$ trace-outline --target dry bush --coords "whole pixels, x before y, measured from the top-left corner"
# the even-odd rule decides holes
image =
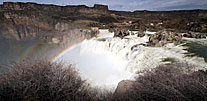
[[[189,100],[190,101],[202,101],[207,100],[207,72],[205,71],[200,70],[192,73],[186,73],[186,71],[179,67],[181,65],[175,64],[173,65],[166,65],[168,66],[163,65],[145,73],[137,78],[134,84],[128,92],[113,99],[118,100],[145,101],[149,101],[153,100],[154,101],[158,100],[183,101]]]
[[[137,78],[134,82],[132,87],[127,92],[123,94],[118,96],[113,96],[112,92],[101,92],[97,89],[91,88],[85,81],[81,79],[77,71],[70,65],[66,67],[61,63],[52,63],[45,61],[39,61],[31,63],[27,62],[17,63],[12,66],[9,71],[0,74],[0,101],[11,100],[48,100],[54,101],[58,100],[63,101],[89,101],[111,101],[118,100],[125,101],[160,100],[197,100],[201,101],[203,100],[207,100],[207,71],[201,71],[191,72],[190,69],[195,68],[188,65],[180,64],[162,65],[156,68],[149,71],[145,71],[145,73]],[[182,66],[189,66],[186,68],[190,71],[188,73]]]
[[[89,100],[92,98],[89,96],[88,89],[88,85],[85,81],[81,79],[77,71],[70,65],[66,67],[64,67],[62,63],[52,63],[45,61],[37,61],[35,62],[31,62],[33,63],[27,62],[15,63],[9,70],[9,71],[1,73],[0,76],[0,99],[1,101],[10,100],[46,100],[52,101],[61,100],[59,101],[66,100],[72,101],[77,100]]]
[[[94,88],[91,88],[89,92],[91,94],[89,94],[92,98],[93,101],[113,101],[112,97],[113,99],[113,92],[110,90],[106,88],[92,87]]]

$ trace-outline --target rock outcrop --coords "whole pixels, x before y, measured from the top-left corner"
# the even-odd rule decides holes
[[[130,89],[133,85],[134,83],[134,81],[128,80],[121,80],[123,81],[119,82],[117,87],[114,93],[114,97],[120,97],[125,95]]]
[[[107,11],[109,10],[107,5],[95,4],[94,7],[95,9],[99,9]]]
[[[86,29],[71,29],[69,30],[64,31],[66,32],[61,32],[58,34],[54,34],[50,36],[46,37],[48,42],[51,43],[51,42],[55,44],[68,44],[72,45],[81,41],[85,39],[90,39],[90,38],[95,36],[99,33],[96,31],[94,31]]]
[[[197,33],[190,32],[186,33],[182,36],[184,37],[191,38],[195,38],[199,39],[206,38],[207,36],[206,34],[202,34],[198,33]]]
[[[111,17],[106,15],[101,16],[99,15],[105,14],[108,10],[108,6],[102,5],[96,5],[93,7],[88,7],[84,5],[72,6],[60,6],[52,5],[40,4],[32,3],[10,2],[5,2],[4,4],[0,6],[0,34],[4,37],[9,39],[22,40],[34,38],[47,38],[51,36],[58,36],[63,34],[61,33],[70,33],[70,30],[78,28],[78,29],[82,28],[83,29],[89,29],[91,24],[98,22],[102,22],[103,21],[108,20],[112,22],[116,22],[116,20]],[[93,14],[98,14],[95,18]],[[55,39],[53,38],[53,40],[57,40]]]
[[[114,32],[114,37],[120,37],[122,38],[131,34],[129,32],[127,29],[121,28],[113,28],[108,31],[113,32]]]
[[[167,30],[163,30],[161,31],[160,31],[156,33],[155,34],[150,36],[149,40],[149,44],[148,45],[157,47],[161,47],[168,43],[180,43],[182,39],[182,35],[175,32],[172,32]]]
[[[145,35],[146,34],[142,31],[140,31],[137,33],[137,37],[144,37]]]
[[[88,28],[92,27],[107,28],[112,28],[109,26],[114,24],[115,28],[119,28],[134,29],[134,30],[147,28],[152,29],[156,29],[171,28],[179,30],[196,31],[207,32],[207,10],[171,11],[163,11],[159,12],[147,11],[137,11],[133,12],[125,11],[119,11],[109,10],[107,5],[94,4],[94,7],[88,7],[84,5],[80,5],[74,6],[70,5],[64,6],[60,6],[45,4],[39,4],[30,2],[26,3],[18,2],[4,2],[3,5],[0,5],[0,34],[6,38],[11,38],[19,40],[30,38],[36,38],[36,37],[40,38],[51,35],[57,35],[60,33],[67,31],[72,28]],[[129,34],[127,31],[121,31],[116,31],[116,35],[123,37]]]

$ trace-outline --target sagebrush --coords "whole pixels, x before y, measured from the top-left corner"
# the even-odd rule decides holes
[[[26,62],[16,63],[10,67],[8,71],[5,72],[0,74],[0,100],[36,100],[34,101],[41,100],[53,100],[51,101],[58,100],[79,100],[86,99],[90,100],[90,96],[88,94],[88,87],[89,85],[84,81],[86,80],[82,80],[78,73],[72,66],[73,65],[65,66],[61,63],[52,63],[45,61],[38,61],[36,62]]]

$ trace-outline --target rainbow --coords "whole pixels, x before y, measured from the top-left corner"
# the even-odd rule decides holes
[[[68,48],[65,49],[53,58],[52,58],[50,62],[53,63],[55,62],[66,54],[69,53],[69,52],[77,47],[81,46],[82,44],[82,43],[86,40],[82,41],[73,45],[68,47]],[[89,39],[86,41],[93,40],[108,38],[105,36],[101,36],[103,37],[94,37],[90,39]]]
[[[42,42],[42,40],[40,40],[36,42],[31,46],[26,48],[23,53],[18,59],[17,62],[20,61],[25,60],[23,59],[27,58],[27,56],[37,48]]]

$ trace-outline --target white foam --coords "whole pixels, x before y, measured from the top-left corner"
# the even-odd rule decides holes
[[[77,67],[80,71],[83,77],[87,79],[94,86],[105,87],[109,88],[113,91],[117,85],[121,80],[132,79],[134,78],[136,72],[154,68],[159,65],[165,63],[161,61],[164,58],[174,58],[179,61],[184,62],[188,62],[196,66],[201,67],[200,69],[206,69],[207,65],[202,57],[186,57],[184,47],[180,46],[174,46],[174,44],[168,44],[164,47],[147,47],[140,44],[146,44],[149,38],[148,36],[143,36],[145,37],[140,38],[135,35],[131,35],[133,36],[128,36],[123,39],[119,38],[109,38],[105,41],[91,40],[85,40],[81,47],[74,50],[69,54],[68,54],[62,58],[66,61],[72,61]],[[108,32],[102,30],[100,34],[105,36]]]
[[[87,47],[82,47],[81,50],[85,50],[84,51],[88,49],[88,47],[91,47],[92,50],[90,50],[91,52],[96,53],[103,54],[107,52],[110,52],[116,55],[116,57],[119,57],[128,62],[126,67],[125,70],[130,71],[128,72],[134,73],[138,71],[141,71],[146,69],[153,68],[161,64],[163,64],[165,63],[161,61],[165,58],[175,58],[175,60],[182,62],[187,62],[198,67],[207,67],[206,62],[205,64],[204,58],[193,56],[195,57],[188,57],[184,54],[188,52],[184,50],[183,51],[184,47],[180,46],[174,46],[174,44],[168,44],[164,47],[146,47],[138,44],[146,44],[147,40],[148,42],[148,37],[146,36],[142,38],[138,38],[133,36],[129,36],[124,39],[118,38],[112,38],[108,39],[105,41],[97,41],[92,43],[94,44],[89,44],[85,46]],[[132,48],[133,46],[133,50]]]
[[[100,33],[96,36],[101,37],[113,37],[114,36],[114,32],[111,33],[111,31],[110,33],[108,29],[100,29],[99,32]]]
[[[145,31],[146,34],[155,34],[156,32]]]

